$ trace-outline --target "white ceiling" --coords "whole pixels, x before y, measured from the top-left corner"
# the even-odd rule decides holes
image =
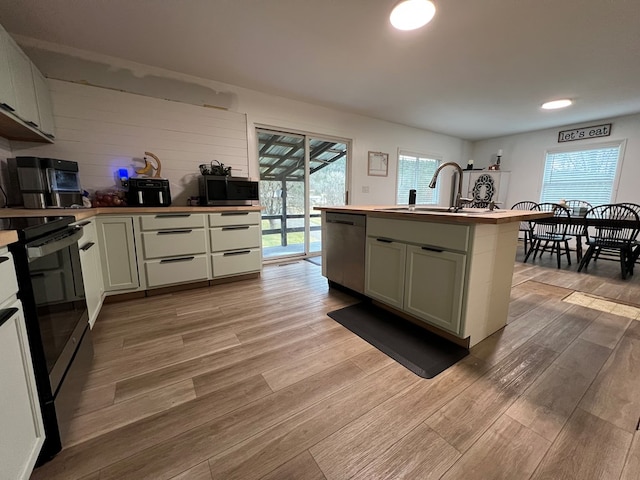
[[[572,124],[640,112],[640,0],[434,0],[438,9],[434,20],[420,31],[396,32],[387,20],[395,0],[21,0],[0,2],[0,23],[12,33],[210,79],[473,140]],[[541,111],[540,103],[559,97],[573,97],[575,105],[563,111]]]

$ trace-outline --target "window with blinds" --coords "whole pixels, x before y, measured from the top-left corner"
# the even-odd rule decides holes
[[[583,200],[595,205],[611,203],[619,160],[621,145],[598,147],[579,150],[547,153],[541,192],[540,202],[557,202],[561,200]]]
[[[436,204],[438,200],[439,181],[434,190],[428,187],[434,173],[441,161],[440,159],[430,158],[423,155],[410,153],[401,151],[399,154],[396,201],[397,205],[408,204],[409,194],[409,189],[413,189],[417,190],[416,204]]]

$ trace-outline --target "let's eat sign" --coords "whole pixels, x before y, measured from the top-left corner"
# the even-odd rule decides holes
[[[560,131],[558,135],[558,142],[564,142],[587,139],[592,138],[610,136],[612,123],[607,124],[597,125],[572,130]]]

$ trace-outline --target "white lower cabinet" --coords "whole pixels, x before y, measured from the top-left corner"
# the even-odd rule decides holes
[[[104,293],[118,293],[211,280],[215,278],[228,277],[261,271],[262,263],[260,211],[229,210],[212,213],[172,212],[152,214],[105,216],[96,217],[97,239],[100,251]],[[87,302],[91,302],[89,297],[92,292],[87,292]],[[92,250],[87,242],[87,250]]]
[[[466,255],[427,247],[408,245],[404,294],[404,310],[409,313],[438,327],[457,334],[461,332],[462,297],[464,280]]]
[[[366,245],[366,267],[365,294],[391,306],[402,309],[403,305],[404,281],[405,274],[406,244],[381,238],[374,238],[368,237]]]
[[[162,259],[157,259],[145,261],[145,266],[146,282],[148,287],[157,287],[180,283],[184,283],[208,279],[208,264],[206,255],[188,255],[186,256],[173,257]]]
[[[231,211],[209,214],[209,228],[212,269],[212,277],[216,278],[256,272],[261,270],[262,263],[261,240],[260,212],[238,211]]]
[[[456,225],[446,225],[371,218],[367,224],[367,235],[365,273],[365,294],[370,297],[413,316],[439,328],[460,336],[463,330],[462,319],[463,298],[467,256],[465,250],[468,244],[468,227]],[[424,245],[409,242],[410,236],[429,243]],[[447,250],[452,247],[462,251]]]
[[[148,288],[153,288],[183,283],[207,280],[209,275],[209,262],[207,254],[207,232],[205,228],[206,219],[204,214],[179,213],[166,213],[168,214],[145,215],[140,216],[138,226],[140,231],[137,236],[142,247],[138,253],[139,264],[143,265],[144,280],[143,284]]]
[[[104,299],[104,282],[102,274],[102,268],[100,256],[100,252],[97,241],[97,234],[96,221],[95,218],[87,221],[76,222],[83,227],[83,235],[79,242],[79,250],[83,276],[84,285],[89,317],[89,325],[93,328]]]
[[[0,478],[23,480],[29,479],[44,440],[44,431],[26,331],[24,315],[21,304],[16,295],[18,289],[11,255],[5,249],[0,249],[0,277],[3,281],[0,285],[0,468]]]
[[[98,242],[100,246],[102,270],[105,292],[124,290],[135,290],[140,286],[138,272],[133,225],[133,217],[128,216],[97,217],[97,224]]]

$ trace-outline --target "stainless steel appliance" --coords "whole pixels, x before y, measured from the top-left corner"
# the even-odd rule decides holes
[[[323,262],[326,267],[325,275],[329,281],[348,288],[364,295],[365,271],[366,215],[326,212],[326,238],[321,239],[325,245],[325,253],[327,257]]]
[[[93,350],[88,322],[88,313],[77,242],[82,234],[82,227],[69,225],[75,221],[74,217],[19,217],[15,218],[0,218],[0,229],[18,230],[19,241],[8,246],[13,255],[19,287],[19,297],[23,305],[28,339],[30,347],[46,437],[38,462],[42,463],[52,458],[63,447],[71,418],[76,407],[93,357]]]
[[[249,178],[241,177],[206,175],[201,175],[199,179],[200,205],[217,206],[234,206],[255,205],[259,205],[259,182],[250,180]]]
[[[23,156],[8,159],[7,163],[9,174],[9,183],[8,188],[12,205],[22,205],[26,208],[55,208],[79,206],[83,206],[82,195],[83,191],[80,184],[78,162],[48,158]]]
[[[133,177],[128,180],[128,185],[127,202],[128,206],[170,206],[171,202],[170,185],[168,179],[141,177]]]

